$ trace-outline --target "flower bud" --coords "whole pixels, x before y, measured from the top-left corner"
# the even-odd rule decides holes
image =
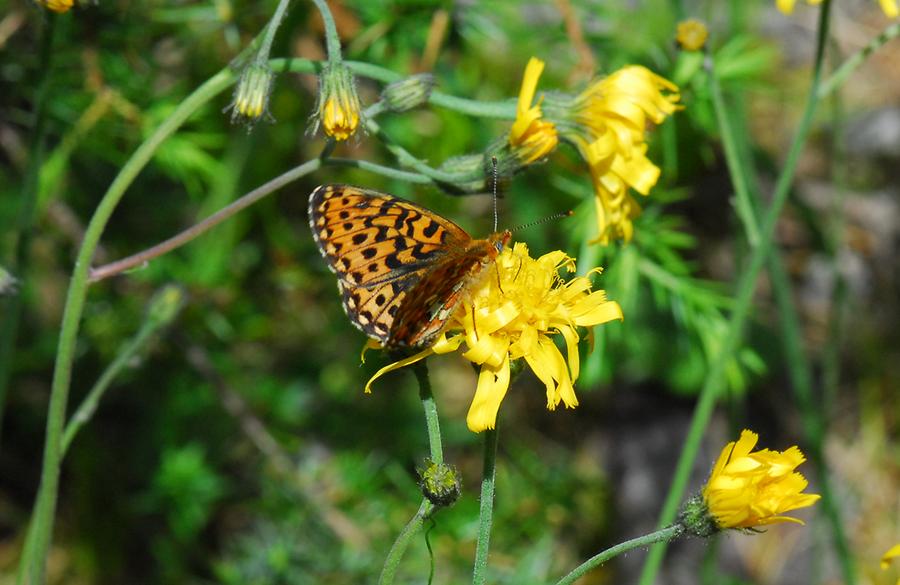
[[[148,305],[148,321],[154,322],[158,328],[166,326],[177,316],[186,301],[185,294],[181,287],[174,285],[166,285],[154,294]]]
[[[256,63],[251,63],[243,71],[235,90],[232,108],[231,122],[242,121],[250,124],[254,123],[268,113],[267,108],[274,76],[267,66]]]
[[[425,468],[418,469],[420,479],[419,484],[423,494],[435,507],[446,507],[453,504],[459,498],[461,491],[461,484],[458,471],[454,466],[446,464],[436,464],[429,459],[425,459]]]
[[[678,23],[676,31],[676,41],[681,49],[688,51],[699,51],[704,48],[708,37],[708,30],[704,22],[698,19],[691,18],[682,21]]]
[[[74,0],[37,0],[38,4],[51,11],[58,13],[64,13],[69,11],[74,6]]]
[[[325,63],[319,78],[319,88],[317,108],[313,118],[312,132],[316,131],[320,122],[326,135],[340,141],[347,139],[355,133],[361,118],[361,108],[355,85],[355,81],[350,70],[342,63]]]
[[[392,83],[385,87],[382,93],[382,98],[387,106],[391,111],[399,113],[408,111],[424,105],[428,100],[436,81],[433,75],[425,73],[411,76],[402,80]]]
[[[485,177],[492,176],[492,171],[486,175],[484,154],[470,154],[449,158],[437,169],[444,173],[456,175],[461,178],[451,184],[440,183],[442,187],[454,193],[473,193],[485,191]]]

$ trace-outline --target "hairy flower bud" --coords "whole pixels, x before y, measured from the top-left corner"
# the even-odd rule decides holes
[[[436,81],[433,75],[425,73],[411,76],[396,82],[392,83],[385,87],[382,93],[382,98],[387,106],[391,111],[399,113],[408,111],[424,105],[428,100]]]
[[[355,86],[355,81],[349,69],[341,62],[335,63],[326,63],[319,77],[319,88],[317,108],[313,115],[312,133],[316,131],[320,123],[326,135],[340,141],[345,140],[354,134],[359,125],[362,114],[359,100]]]
[[[437,507],[446,507],[453,504],[459,498],[461,491],[461,483],[458,470],[454,466],[446,464],[437,464],[426,458],[424,468],[418,469],[420,480],[419,484],[423,494],[429,501]]]
[[[263,117],[267,112],[268,102],[274,77],[271,71],[267,66],[256,63],[251,63],[243,71],[235,90],[232,108],[231,118],[232,122],[241,121],[251,124]]]

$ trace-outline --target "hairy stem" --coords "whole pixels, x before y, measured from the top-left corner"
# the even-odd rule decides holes
[[[494,499],[496,455],[498,440],[498,429],[489,429],[484,432],[484,450],[483,473],[481,486],[479,524],[473,574],[473,585],[483,585],[486,580]]]
[[[662,542],[669,542],[684,534],[684,529],[680,524],[676,524],[647,535],[628,540],[603,551],[592,557],[577,567],[563,578],[558,581],[556,585],[569,585],[585,574],[623,553],[639,548]]]

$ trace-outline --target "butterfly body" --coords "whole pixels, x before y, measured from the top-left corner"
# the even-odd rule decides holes
[[[309,201],[309,222],[315,240],[329,267],[337,276],[344,309],[355,326],[387,347],[426,347],[434,343],[446,326],[454,311],[471,287],[487,274],[486,268],[491,265],[511,237],[508,231],[495,234],[486,239],[473,239],[455,223],[409,201],[376,191],[344,185],[325,185],[314,190]]]

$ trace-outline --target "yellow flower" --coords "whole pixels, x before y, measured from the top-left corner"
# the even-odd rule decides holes
[[[318,106],[316,111],[313,132],[321,122],[325,134],[339,141],[345,140],[354,134],[360,122],[361,116],[361,109],[352,74],[343,63],[330,63],[325,65],[319,79],[319,85]]]
[[[568,99],[558,96],[548,97],[546,108],[550,119],[557,121],[562,137],[574,144],[590,167],[595,192],[598,224],[598,236],[595,240],[605,245],[614,239],[630,240],[632,233],[632,219],[641,211],[629,192],[629,187],[645,196],[656,183],[661,172],[646,156],[645,131],[648,123],[660,124],[678,108],[678,88],[672,83],[641,66],[627,66],[607,77],[594,82],[579,95]]]
[[[820,499],[819,495],[802,493],[809,482],[794,469],[806,460],[799,447],[793,446],[783,452],[764,450],[751,452],[758,440],[758,435],[748,430],[743,430],[738,441],[728,443],[722,451],[702,492],[702,496],[718,528],[749,528],[783,522],[804,523],[800,520],[782,514],[796,509],[810,506]]]
[[[542,99],[533,105],[537,84],[544,67],[544,62],[532,56],[529,61],[524,72],[522,85],[517,104],[517,114],[508,138],[509,145],[520,162],[524,165],[530,164],[546,156],[555,149],[558,143],[556,128],[553,124],[542,119],[541,103]]]
[[[887,570],[889,567],[893,559],[900,558],[900,543],[893,545],[882,557],[880,565],[881,565],[882,570]],[[900,585],[900,579],[897,580],[897,585]]]
[[[883,11],[888,17],[893,18],[897,17],[900,12],[897,0],[879,0],[879,3]],[[796,0],[776,0],[776,5],[779,10],[786,14],[791,14],[793,10]],[[820,4],[822,0],[806,0],[808,4],[815,5]]]
[[[468,428],[475,433],[494,428],[499,407],[508,389],[511,377],[510,363],[522,358],[546,387],[547,408],[553,411],[561,402],[571,409],[578,404],[573,385],[579,376],[578,327],[590,327],[623,317],[619,305],[607,300],[604,290],[592,291],[589,277],[577,277],[567,281],[558,274],[560,269],[575,271],[575,261],[559,250],[532,259],[525,243],[517,243],[511,248],[506,248],[496,259],[496,276],[493,268],[478,286],[472,290],[451,319],[446,331],[431,348],[384,367],[375,374],[365,387],[368,393],[373,381],[384,374],[434,354],[454,352],[464,343],[466,348],[462,356],[480,367],[476,391],[467,416]],[[554,342],[554,335],[562,336],[566,347],[565,358]]]
[[[38,4],[41,5],[50,10],[57,13],[64,13],[70,10],[74,4],[74,0],[38,0]]]
[[[704,22],[698,19],[691,18],[682,21],[678,23],[676,31],[676,40],[680,47],[687,51],[697,51],[703,49],[708,37],[708,31]]]

